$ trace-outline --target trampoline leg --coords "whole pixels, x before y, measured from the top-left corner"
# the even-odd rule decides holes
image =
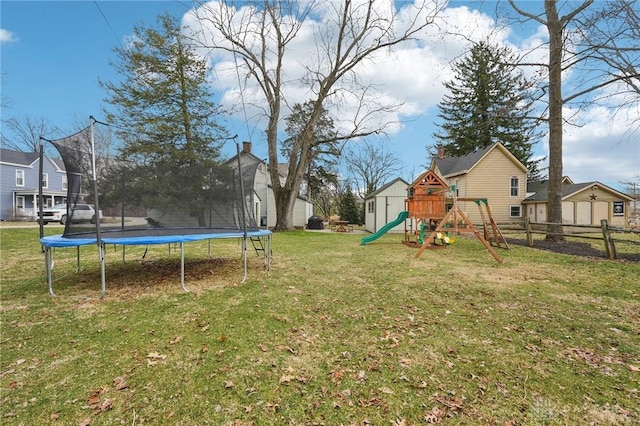
[[[52,271],[53,267],[52,262],[52,256],[50,248],[46,247],[48,248],[45,248],[45,259],[46,277],[48,285],[50,295],[54,297],[56,296],[53,290],[52,283]]]
[[[244,269],[244,275],[242,281],[241,279],[241,284],[243,284],[246,280],[248,275],[247,270],[247,245],[246,236],[245,236],[242,241],[242,253]]]
[[[270,271],[270,266],[272,262],[272,242],[271,235],[266,236],[267,244],[267,249],[265,252],[265,262],[266,260],[265,268],[269,273]]]
[[[182,290],[183,289],[186,293],[190,291],[185,287],[184,280],[184,243],[180,241],[181,259],[181,278],[180,276]]]
[[[77,273],[81,270],[80,263],[80,246],[78,246],[77,249],[77,256],[76,273]]]
[[[105,297],[106,293],[106,286],[105,265],[105,253],[104,246],[103,244],[99,246],[99,253],[101,268],[101,299]]]

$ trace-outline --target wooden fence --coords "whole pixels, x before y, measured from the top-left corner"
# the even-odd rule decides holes
[[[540,223],[530,222],[529,218],[525,218],[524,225],[528,246],[533,247],[533,234],[557,235],[568,236],[572,238],[576,238],[592,240],[603,240],[605,251],[607,259],[618,259],[615,242],[624,242],[625,244],[638,245],[640,250],[640,238],[636,241],[628,239],[623,239],[615,238],[614,235],[619,234],[636,234],[640,237],[640,230],[609,225],[606,219],[601,220],[601,226],[592,225],[588,225],[548,223],[549,222]],[[562,227],[562,233],[553,234],[548,232],[548,225],[558,225]],[[582,235],[587,233],[595,235]]]

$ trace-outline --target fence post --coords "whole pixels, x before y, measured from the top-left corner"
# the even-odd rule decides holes
[[[525,228],[527,240],[527,243],[529,247],[533,247],[533,239],[531,226],[531,222],[529,217],[525,217]]]
[[[608,222],[605,218],[601,220],[601,225],[603,236],[605,247],[606,254],[608,259],[616,259],[617,255],[614,242],[611,236],[610,231],[608,227]]]

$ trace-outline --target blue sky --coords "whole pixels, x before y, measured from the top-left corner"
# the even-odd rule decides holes
[[[182,17],[192,5],[192,1],[97,1],[19,1],[3,0],[0,4],[2,83],[2,98],[11,102],[10,106],[2,109],[2,118],[43,117],[62,130],[61,136],[77,129],[78,123],[92,115],[101,120],[101,105],[105,94],[98,84],[98,78],[116,82],[118,77],[108,63],[116,59],[112,49],[125,41],[136,24],[154,25],[157,16],[166,12]],[[432,137],[437,110],[436,106],[444,93],[441,81],[451,78],[447,63],[467,47],[461,40],[445,39],[421,47],[399,51],[393,59],[368,71],[392,98],[406,103],[397,118],[402,122],[384,141],[403,163],[403,178],[410,180],[422,171],[427,162],[426,146],[434,143]],[[582,111],[582,126],[567,128],[565,135],[564,173],[577,182],[596,181],[621,189],[619,182],[633,180],[640,172],[640,147],[638,132],[630,132],[630,122],[638,117],[637,110],[614,116],[610,110],[595,109]],[[536,43],[541,37],[540,29],[534,26],[497,31],[495,19],[491,17],[494,2],[452,2],[445,16],[446,25],[464,32],[470,37],[493,33],[499,41],[510,45],[517,50]],[[266,147],[260,123],[256,121],[244,122],[244,111],[236,110],[236,117],[226,124],[230,134],[238,134],[238,140],[251,140],[256,155],[266,159]],[[219,93],[222,102],[236,103],[237,83],[231,74],[216,73],[213,91]],[[546,141],[541,141],[536,147],[536,155],[546,156]],[[235,146],[228,143],[227,153],[234,153]]]

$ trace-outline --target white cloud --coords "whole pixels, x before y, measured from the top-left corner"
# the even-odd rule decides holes
[[[616,188],[621,187],[620,182],[631,182],[640,172],[640,144],[638,131],[630,130],[629,119],[634,116],[636,120],[640,120],[640,115],[637,109],[627,108],[615,112],[610,109],[596,106],[579,114],[579,121],[583,123],[580,127],[565,125],[563,141],[563,165],[564,175],[568,175],[574,182],[582,182],[597,181]],[[567,109],[564,114],[569,117],[573,111]]]
[[[390,136],[389,142],[398,149],[398,153],[408,166],[427,163],[425,147],[433,143],[431,136],[435,130],[435,108],[445,93],[443,82],[454,78],[450,66],[468,51],[471,40],[488,40],[510,46],[516,53],[526,53],[525,61],[531,63],[546,63],[548,58],[546,29],[542,26],[518,27],[519,33],[477,10],[464,6],[446,8],[433,25],[429,26],[413,40],[395,47],[392,51],[379,51],[368,60],[359,64],[356,71],[359,80],[364,86],[371,85],[370,95],[377,101],[400,105],[396,111],[381,114],[371,123],[395,123],[387,129]],[[629,130],[633,121],[640,122],[638,108],[627,108],[615,114],[609,109],[595,106],[579,112],[567,110],[565,117],[572,117],[572,121],[582,123],[581,127],[565,126],[564,145],[564,172],[577,182],[595,180],[616,187],[618,182],[630,180],[640,172],[640,148],[638,131],[633,135]],[[267,108],[259,88],[242,68],[238,68],[231,53],[205,52],[211,57],[215,91],[222,93],[222,104],[233,110],[240,121],[249,120],[247,127],[264,130],[263,116]],[[284,99],[291,104],[308,100],[315,89],[304,84],[300,79],[308,69],[318,69],[318,41],[335,36],[327,31],[329,16],[317,13],[302,24],[297,37],[290,45],[283,65],[284,85]],[[344,124],[357,119],[358,107],[355,96],[345,95],[333,104],[331,111],[334,117],[342,119]],[[389,0],[388,7],[379,9],[381,14],[390,14],[390,7],[402,6],[396,28],[400,29],[407,25],[412,5],[408,2],[393,2]],[[197,30],[211,31],[205,23],[186,16],[182,22]],[[237,15],[245,17],[245,27],[248,7],[233,9]],[[535,76],[538,70],[534,67],[524,68],[526,76]],[[546,144],[537,148],[536,155],[546,155],[548,147]],[[226,7],[218,1],[209,3],[215,7]],[[349,82],[343,82],[341,88],[350,89]]]
[[[14,42],[18,41],[18,39],[11,31],[4,29],[0,29],[0,43],[7,43]]]
[[[494,19],[467,7],[447,8],[434,24],[429,26],[413,40],[398,46],[392,51],[379,51],[357,66],[356,73],[360,84],[369,87],[370,102],[384,101],[394,105],[403,105],[392,112],[381,113],[372,123],[385,122],[397,123],[420,116],[439,102],[444,92],[443,81],[452,77],[450,68],[452,61],[465,53],[469,45],[469,39],[492,38],[503,40],[507,37],[507,30],[496,30]],[[311,98],[316,87],[305,85],[302,78],[308,70],[323,70],[323,64],[319,58],[322,54],[318,49],[320,40],[336,37],[326,28],[332,28],[334,9],[329,7],[324,15],[315,13],[315,20],[308,18],[302,25],[297,37],[289,45],[283,65],[284,87],[284,97],[290,104],[303,102]],[[243,86],[244,108],[252,111],[246,115],[254,117],[267,109],[263,99],[261,102],[255,83],[252,79],[245,79],[246,71],[238,70],[230,54],[206,52],[215,63],[212,65],[215,90],[223,92],[222,99],[226,106],[238,112],[239,86]],[[398,3],[390,1],[385,6],[379,5],[377,12],[383,16],[389,16],[393,7],[400,6],[395,24],[396,31],[402,31],[414,17],[415,9],[411,3]],[[347,99],[357,100],[355,96],[346,95],[336,98],[332,111],[335,117],[343,118],[345,123],[357,120],[358,105],[337,104]],[[205,20],[197,21],[192,14],[183,18],[183,24],[210,35],[215,33]],[[243,25],[251,25],[246,17],[255,10],[246,7],[233,9],[237,17],[244,16]],[[350,92],[354,86],[346,79],[335,87]],[[205,6],[214,9],[224,7],[216,0]],[[204,6],[197,12],[201,16],[208,13]],[[391,129],[400,130],[398,125]]]

